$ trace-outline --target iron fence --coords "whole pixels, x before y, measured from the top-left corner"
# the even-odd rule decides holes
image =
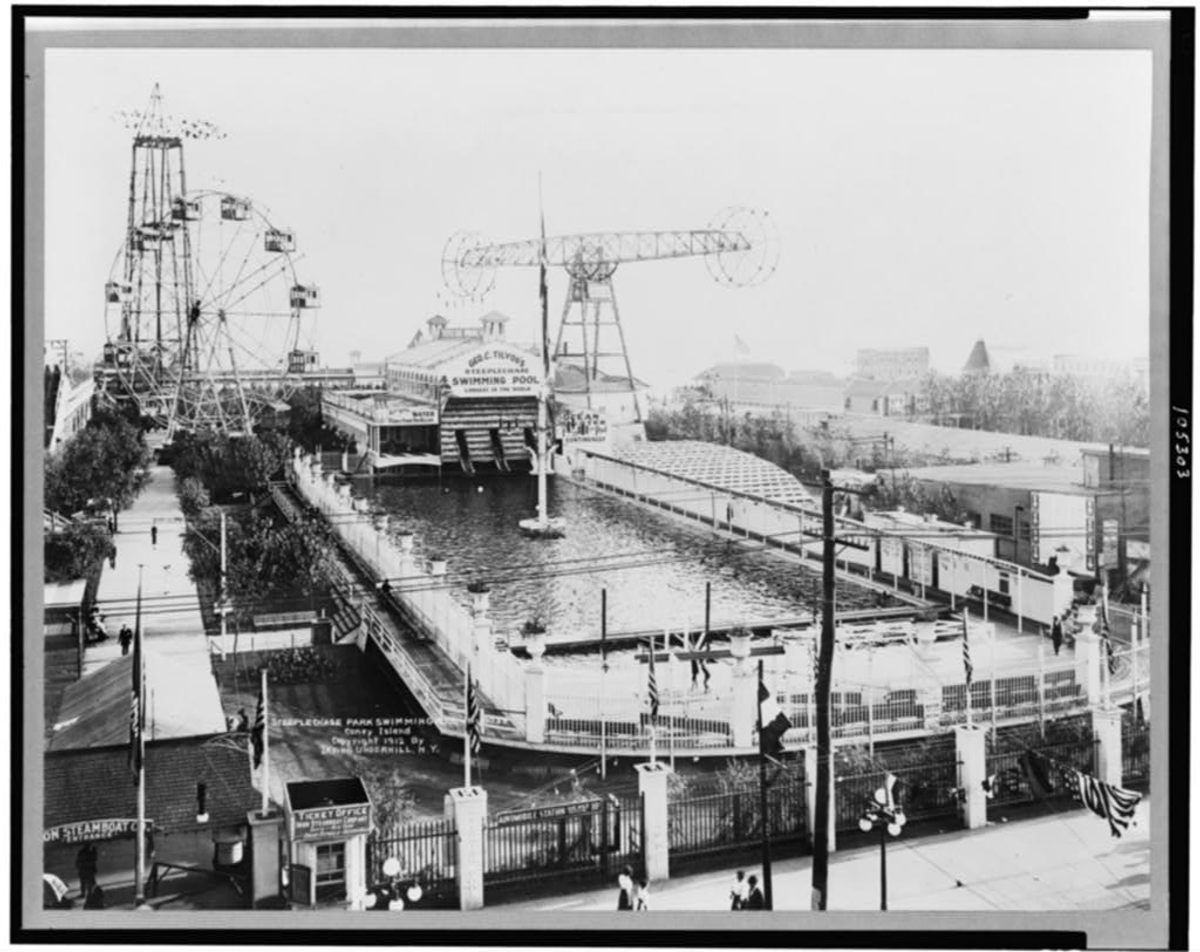
[[[926,752],[929,759],[924,762],[900,766],[888,766],[880,761],[869,769],[838,774],[835,785],[836,827],[838,831],[859,829],[858,824],[867,803],[872,800],[876,790],[882,786],[889,772],[897,778],[893,793],[909,820],[926,820],[956,816],[958,809],[957,786],[958,763],[953,745],[942,745]]]
[[[1062,743],[1032,745],[1026,750],[996,751],[990,741],[986,761],[988,778],[994,778],[991,804],[999,806],[1038,800],[1071,796],[1071,787],[1062,779],[1063,770],[1072,769],[1085,773],[1093,773],[1095,762],[1095,742],[1089,730],[1082,732],[1077,740]],[[1039,756],[1030,759],[1030,752]]]
[[[1150,781],[1150,733],[1149,724],[1134,725],[1125,723],[1122,730],[1122,785],[1128,787],[1148,789]]]
[[[383,832],[373,831],[367,839],[367,863],[368,885],[382,883],[388,879],[383,868],[386,861],[393,858],[399,862],[399,879],[401,883],[414,881],[420,884],[426,896],[425,905],[455,905],[457,901],[456,865],[457,861],[457,834],[454,820],[445,819],[411,823]]]
[[[670,802],[668,806],[669,853],[672,860],[702,855],[736,851],[761,840],[763,827],[760,790],[754,787],[739,790],[684,798]],[[805,841],[808,836],[804,782],[802,777],[778,780],[767,789],[767,813],[771,840],[778,842]]]
[[[599,883],[611,880],[623,865],[642,867],[642,807],[640,799],[621,799],[606,797],[557,806],[489,816],[484,837],[484,887],[567,878],[595,878]]]

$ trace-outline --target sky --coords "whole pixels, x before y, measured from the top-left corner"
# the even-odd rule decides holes
[[[623,264],[614,282],[635,375],[657,387],[677,385],[718,360],[733,359],[735,334],[749,347],[748,359],[848,374],[858,348],[928,346],[934,368],[957,373],[980,337],[1001,361],[1046,361],[1061,352],[1122,361],[1147,354],[1149,333],[1150,54],[1144,51],[802,50],[52,50],[47,54],[45,331],[93,357],[105,340],[103,289],[122,243],[127,209],[131,133],[114,117],[119,110],[144,107],[156,82],[169,114],[213,121],[228,137],[185,144],[188,187],[225,189],[251,197],[273,223],[297,231],[299,279],[320,285],[323,301],[314,339],[326,365],[345,366],[353,349],[375,359],[403,348],[431,313],[467,322],[494,308],[512,317],[509,337],[532,342],[539,317],[536,271],[502,270],[487,301],[446,308],[441,269],[443,247],[460,230],[498,241],[537,236],[539,172],[548,233],[702,228],[731,204],[766,210],[779,230],[778,270],[759,287],[732,288],[716,284],[699,258]],[[552,335],[568,285],[565,272],[550,275]]]

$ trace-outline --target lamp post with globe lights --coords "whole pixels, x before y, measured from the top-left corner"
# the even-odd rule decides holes
[[[859,821],[859,827],[865,834],[877,827],[880,831],[881,862],[880,871],[880,909],[887,911],[887,880],[886,845],[888,836],[898,837],[906,824],[907,820],[902,808],[894,799],[895,775],[888,774],[883,785],[875,790],[872,796],[867,801]]]

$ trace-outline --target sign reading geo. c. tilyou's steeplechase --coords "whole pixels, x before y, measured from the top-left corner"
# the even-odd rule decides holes
[[[45,829],[43,835],[43,843],[57,843],[74,844],[136,835],[138,820],[134,818],[110,818],[84,821],[56,826]],[[152,831],[153,821],[145,820],[145,828],[148,833]]]
[[[442,367],[444,383],[451,397],[536,396],[542,381],[540,367],[535,367],[533,355],[525,353],[516,348],[494,343],[484,350],[474,352]]]

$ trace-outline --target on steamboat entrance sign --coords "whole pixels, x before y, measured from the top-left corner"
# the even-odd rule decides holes
[[[72,844],[93,841],[114,839],[119,837],[136,835],[138,820],[134,818],[110,818],[84,821],[47,828],[43,834],[43,843],[61,843]],[[153,831],[153,820],[146,819],[145,828],[148,834]]]

